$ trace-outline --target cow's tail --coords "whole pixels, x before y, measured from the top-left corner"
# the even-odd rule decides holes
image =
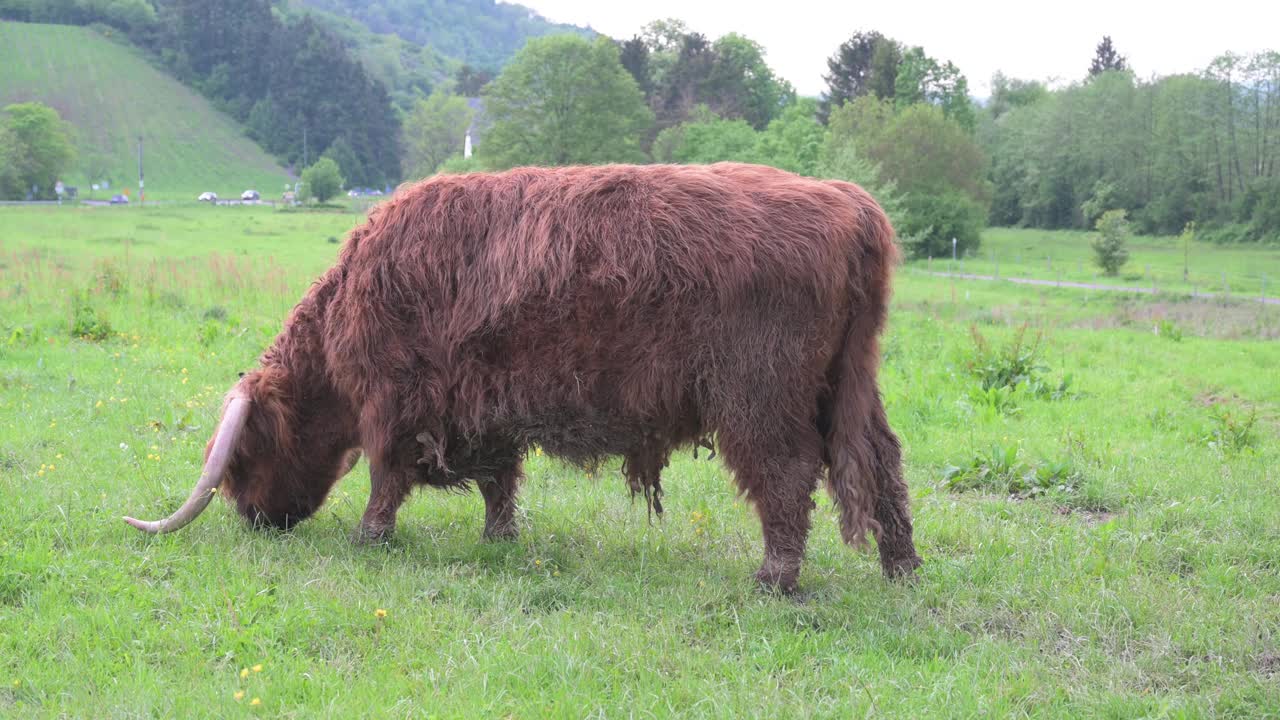
[[[834,359],[830,372],[831,394],[827,412],[826,453],[829,464],[828,485],[839,511],[842,537],[851,546],[864,546],[868,530],[878,538],[881,530],[874,511],[879,488],[877,463],[893,460],[879,456],[872,426],[874,413],[883,413],[876,380],[879,361],[879,336],[886,323],[893,271],[899,258],[893,230],[885,213],[873,199],[858,187],[841,183],[841,187],[857,205],[860,214],[850,252],[850,303],[843,342]]]

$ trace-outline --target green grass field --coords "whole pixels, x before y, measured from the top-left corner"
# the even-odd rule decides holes
[[[821,494],[799,599],[765,595],[750,581],[761,555],[760,526],[717,462],[680,455],[665,474],[667,515],[650,525],[643,503],[631,503],[614,462],[593,478],[531,452],[518,542],[480,543],[483,513],[480,497],[422,492],[402,510],[396,538],[386,547],[350,543],[368,492],[366,465],[356,469],[316,517],[285,536],[251,531],[221,502],[179,535],[146,538],[120,522],[120,515],[161,516],[177,506],[193,484],[222,395],[276,334],[287,311],[334,256],[357,215],[192,207],[142,209],[0,208],[0,611],[0,715],[12,717],[1008,717],[1266,717],[1280,709],[1280,351],[1277,310],[1255,304],[1133,298],[995,283],[959,283],[902,272],[884,348],[883,390],[892,423],[903,439],[923,568],[914,584],[888,584],[873,554],[840,545],[831,501]],[[1006,348],[1021,325],[1043,335],[1034,382],[983,392],[973,370],[975,328],[993,348]],[[112,327],[100,343],[70,337],[77,298]],[[1053,235],[1066,248],[1079,238]]]
[[[1204,242],[1192,242],[1185,246],[1179,237],[1134,236],[1128,242],[1129,260],[1116,277],[1104,277],[1093,263],[1094,255],[1089,245],[1090,233],[1079,231],[1049,231],[1032,229],[990,228],[983,232],[981,247],[962,262],[952,263],[951,257],[912,261],[911,267],[915,269],[1066,281],[1148,288],[1155,287],[1157,291],[1180,294],[1226,292],[1232,295],[1258,297],[1265,291],[1268,298],[1280,297],[1280,247],[1263,245],[1222,246]]]
[[[232,118],[214,109],[204,97],[146,62],[134,49],[104,37],[86,27],[0,22],[0,105],[37,100],[51,106],[77,129],[78,158],[75,169],[64,181],[79,188],[82,198],[89,198],[90,180],[105,177],[111,181],[111,190],[98,192],[99,199],[128,188],[137,199],[137,136],[143,135],[147,198],[192,200],[206,189],[225,197],[237,197],[244,189],[257,188],[265,198],[278,196],[289,179],[285,169],[246,136]]]

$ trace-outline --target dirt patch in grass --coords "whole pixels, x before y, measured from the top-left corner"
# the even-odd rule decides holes
[[[1255,670],[1260,674],[1270,677],[1276,677],[1280,676],[1280,652],[1266,652],[1257,656],[1255,660]]]
[[[1223,405],[1236,405],[1243,404],[1244,400],[1242,397],[1234,393],[1227,395],[1220,394],[1212,391],[1207,391],[1197,394],[1194,400],[1197,405],[1204,407],[1213,407]]]
[[[1091,526],[1095,526],[1103,524],[1117,517],[1120,513],[1111,511],[1095,510],[1085,510],[1078,508],[1065,505],[1060,505],[1054,511],[1059,515],[1073,517],[1078,519],[1087,525]]]
[[[1122,327],[1158,334],[1168,334],[1170,330],[1196,336],[1226,339],[1254,338],[1261,339],[1280,339],[1280,308],[1249,301],[1230,301],[1205,299],[1135,298],[1118,301],[1110,313],[1080,320],[1074,326],[1095,329]]]

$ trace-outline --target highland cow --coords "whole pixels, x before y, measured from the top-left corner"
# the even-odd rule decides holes
[[[382,541],[394,528],[397,510],[415,485],[479,488],[486,506],[486,537],[515,536],[514,512],[526,449],[533,445],[578,464],[621,455],[628,485],[661,511],[661,473],[674,449],[713,442],[761,520],[765,545],[760,582],[793,590],[805,552],[815,487],[825,472],[846,543],[860,545],[873,533],[886,576],[908,575],[918,566],[898,440],[889,427],[877,386],[878,350],[897,255],[890,223],[876,202],[855,184],[807,179],[772,168],[728,163],[705,166],[619,166],[517,169],[495,174],[442,175],[404,187],[350,234],[335,265],[310,288],[254,371],[245,374],[227,396],[223,417],[206,452],[205,470],[187,502],[165,521],[128,523],[151,533],[177,531],[202,511],[219,487],[253,525],[287,528],[313,514],[361,449],[369,458],[372,492],[356,537]]]

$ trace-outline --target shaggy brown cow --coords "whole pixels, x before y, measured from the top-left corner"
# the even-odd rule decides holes
[[[381,540],[393,529],[397,510],[414,486],[479,487],[486,503],[486,536],[511,536],[523,454],[532,443],[576,463],[621,454],[630,487],[655,501],[661,497],[659,475],[673,450],[715,437],[719,453],[762,520],[766,556],[757,577],[766,584],[793,589],[803,558],[816,484],[824,471],[840,513],[843,539],[857,546],[873,531],[887,576],[907,575],[918,565],[898,441],[888,424],[876,384],[879,332],[884,324],[896,251],[887,217],[873,199],[854,184],[807,179],[766,167],[721,163],[709,166],[618,166],[512,170],[504,173],[439,176],[403,188],[350,235],[337,262],[306,294],[257,368],[229,392],[222,420],[208,449],[204,474],[186,504],[169,519],[132,525],[152,533],[176,530],[200,513],[219,484],[251,522],[286,528],[315,512],[360,447],[370,459],[372,492],[358,535]]]

